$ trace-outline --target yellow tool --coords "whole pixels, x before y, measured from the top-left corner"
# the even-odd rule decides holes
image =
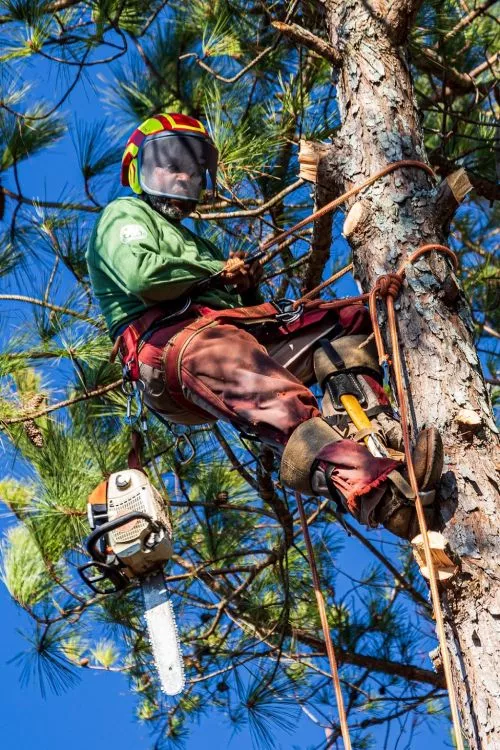
[[[371,422],[362,408],[356,396],[350,394],[340,395],[340,402],[354,425],[359,430],[370,429],[371,433],[366,435],[363,440],[374,457],[389,457],[398,460],[404,460],[404,453],[387,448],[383,442],[375,432]]]

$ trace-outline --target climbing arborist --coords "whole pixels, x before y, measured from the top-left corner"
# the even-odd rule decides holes
[[[382,377],[372,339],[369,313],[361,303],[330,310],[310,309],[297,316],[272,303],[261,303],[255,293],[263,269],[258,261],[234,263],[234,257],[226,260],[212,242],[193,233],[181,222],[194,210],[205,190],[215,190],[218,153],[203,123],[181,114],[163,113],[147,119],[130,135],[122,161],[121,182],[132,189],[132,196],[115,199],[103,210],[90,239],[87,258],[93,288],[124,366],[124,378],[141,383],[146,404],[170,422],[188,425],[227,420],[243,433],[272,446],[281,459],[280,478],[289,487],[307,494],[331,496],[340,512],[348,511],[369,528],[382,524],[400,537],[412,537],[417,531],[413,498],[401,459],[401,429],[382,386]],[[413,458],[430,526],[435,520],[434,489],[442,472],[442,443],[438,432],[430,427],[418,435]],[[353,427],[339,400],[346,392],[358,399],[387,449],[385,457],[374,457],[363,442],[367,432]],[[308,386],[317,380],[323,389],[322,412]]]

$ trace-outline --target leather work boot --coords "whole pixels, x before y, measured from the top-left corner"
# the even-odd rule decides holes
[[[442,472],[444,455],[442,439],[438,430],[434,426],[423,430],[418,434],[412,457],[420,496],[424,509],[427,525],[430,530],[435,528],[437,521],[438,509],[435,501],[436,491]],[[411,540],[420,532],[414,500],[414,495],[407,478],[406,470],[401,471],[395,470],[389,474],[387,488],[375,511],[374,518],[397,536]]]
[[[414,494],[405,474],[405,464],[390,457],[379,458],[372,455],[364,444],[348,439],[339,439],[335,431],[321,418],[313,418],[299,425],[289,439],[282,456],[280,472],[282,482],[292,489],[306,494],[330,497],[336,505],[339,513],[347,512],[370,529],[382,524],[397,536],[410,539],[418,533]],[[443,448],[440,434],[435,427],[422,430],[418,435],[413,455],[416,476],[429,527],[435,528],[437,513],[434,502],[435,490],[441,475],[443,463]]]
[[[311,485],[314,494],[330,497],[336,504],[340,513],[348,512],[362,524],[370,528],[376,528],[380,523],[397,536],[410,540],[420,532],[415,505],[415,496],[409,482],[404,463],[392,461],[387,458],[374,458],[365,447],[350,441],[342,441],[324,446],[312,468]],[[435,529],[438,518],[435,497],[443,466],[443,447],[440,434],[434,426],[423,430],[419,433],[413,453],[414,468],[428,528]],[[351,453],[355,447],[358,451],[357,455]]]

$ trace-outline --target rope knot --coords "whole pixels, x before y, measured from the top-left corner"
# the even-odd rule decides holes
[[[402,277],[396,273],[389,273],[377,278],[376,287],[379,295],[383,298],[389,297],[396,298],[399,294],[402,284]]]

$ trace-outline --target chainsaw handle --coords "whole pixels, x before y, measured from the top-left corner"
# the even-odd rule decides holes
[[[145,513],[138,511],[134,511],[107,522],[99,526],[91,533],[86,542],[86,549],[93,560],[106,563],[106,556],[97,548],[97,544],[103,536],[134,520],[146,520],[149,524],[153,532],[159,530],[159,526]]]

